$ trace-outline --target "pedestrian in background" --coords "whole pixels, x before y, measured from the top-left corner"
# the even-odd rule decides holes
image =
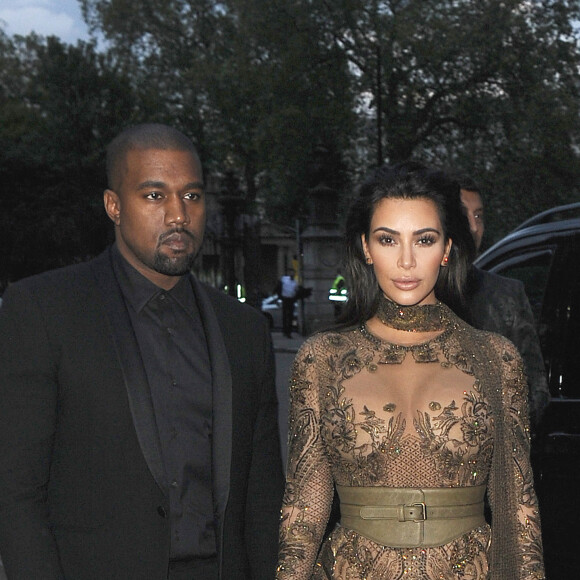
[[[277,287],[277,292],[282,301],[282,313],[283,335],[291,339],[294,319],[294,309],[297,295],[298,285],[294,277],[294,273],[292,270],[288,269],[285,275],[282,276]]]
[[[482,270],[473,265],[469,273],[467,289],[467,316],[470,323],[477,328],[501,334],[514,343],[523,359],[529,388],[529,404],[531,424],[534,429],[538,426],[549,402],[550,397],[543,357],[532,310],[522,282],[518,280]],[[462,202],[466,210],[470,228],[477,252],[479,254],[485,229],[484,206],[481,190],[473,180],[463,176],[460,180]]]

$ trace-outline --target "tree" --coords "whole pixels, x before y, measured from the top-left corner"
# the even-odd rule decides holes
[[[131,64],[133,73],[146,86],[146,77],[156,86],[165,116],[181,122],[189,134],[197,138],[205,165],[212,171],[224,174],[231,170],[238,174],[249,205],[255,201],[260,185],[275,185],[278,190],[297,192],[291,181],[302,184],[302,194],[307,190],[300,166],[307,166],[311,153],[323,143],[339,150],[352,123],[352,95],[348,95],[349,83],[346,61],[321,35],[311,18],[308,2],[245,0],[211,2],[207,0],[120,1],[80,0],[90,25],[104,34],[118,58]],[[289,173],[287,162],[288,158],[297,160]]]
[[[234,175],[248,221],[248,273],[258,273],[259,256],[255,249],[261,215],[286,224],[307,215],[310,193],[328,187],[347,200],[353,185],[370,166],[413,157],[471,174],[491,194],[486,201],[491,216],[488,239],[495,239],[536,211],[578,198],[580,117],[579,112],[579,34],[580,4],[573,0],[272,0],[80,0],[87,22],[106,37],[108,51],[97,54],[92,45],[65,46],[56,39],[0,37],[0,96],[2,108],[0,171],[11,178],[23,199],[33,191],[71,191],[66,208],[77,202],[73,191],[90,191],[99,180],[96,171],[106,140],[129,122],[163,121],[182,129],[196,140],[206,172],[215,176]],[[32,175],[41,176],[42,188],[30,182]]]
[[[110,238],[110,227],[102,208],[102,192],[104,188],[104,147],[133,113],[135,106],[128,83],[115,70],[107,56],[96,52],[93,45],[80,42],[75,46],[65,45],[55,37],[43,38],[31,34],[27,37],[1,38],[0,57],[5,65],[0,74],[1,121],[0,126],[0,177],[5,188],[0,199],[0,234],[4,258],[2,278],[15,279],[47,269],[70,263],[98,253]]]
[[[547,0],[540,2],[512,0],[322,0],[315,3],[328,36],[350,61],[361,99],[360,115],[365,122],[365,129],[367,165],[416,157],[470,173],[493,193],[490,210],[499,219],[490,221],[495,238],[537,211],[578,196],[579,67],[580,59],[577,22],[580,15],[580,4],[572,0]]]
[[[254,278],[261,265],[257,241],[260,224],[254,215],[273,214],[283,204],[285,221],[304,214],[309,192],[321,179],[344,190],[347,184],[343,156],[348,143],[345,137],[353,115],[346,60],[325,42],[309,17],[307,2],[236,0],[220,2],[174,0],[155,2],[81,0],[85,15],[92,26],[102,31],[119,60],[127,64],[141,87],[153,86],[158,92],[161,115],[170,123],[179,126],[196,139],[205,169],[217,176],[235,175],[244,202],[242,211],[255,217],[246,220],[245,239],[251,251],[246,251],[246,292],[249,302],[257,303],[259,284]],[[328,165],[311,161],[324,152]]]

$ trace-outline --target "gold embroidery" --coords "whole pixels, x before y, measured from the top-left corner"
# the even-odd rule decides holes
[[[440,330],[444,328],[448,322],[445,307],[440,303],[417,306],[401,306],[391,301],[382,294],[380,294],[376,317],[384,324],[393,328],[410,332],[420,332]]]
[[[540,526],[529,461],[523,372],[510,346],[498,336],[479,333],[457,322],[451,313],[442,335],[422,345],[407,347],[387,343],[371,335],[366,328],[320,334],[308,340],[295,360],[291,390],[289,467],[280,528],[281,553],[277,579],[382,580],[396,578],[431,580],[443,578],[488,579],[491,533],[488,526],[482,526],[440,547],[404,549],[387,548],[338,525],[326,540],[323,536],[334,491],[334,484],[361,486],[457,486],[476,485],[488,482],[494,449],[495,416],[490,409],[490,395],[499,386],[515,436],[505,428],[512,454],[507,458],[516,476],[508,478],[519,512],[511,514],[516,520],[509,553],[522,559],[522,578],[543,578]],[[409,410],[399,401],[407,380],[415,380],[425,375],[425,399]],[[503,351],[499,369],[488,362],[478,363],[472,353],[478,352],[479,341],[490,342]],[[381,381],[395,381],[400,390],[384,391]],[[502,502],[496,519],[501,519],[507,510]],[[455,390],[449,390],[451,375],[458,381]],[[439,393],[431,387],[438,384],[446,387]],[[492,381],[499,371],[503,381]]]

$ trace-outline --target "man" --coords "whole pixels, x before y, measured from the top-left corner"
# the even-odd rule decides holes
[[[282,276],[278,285],[277,292],[282,301],[282,314],[283,334],[288,338],[292,338],[292,331],[294,316],[294,307],[296,299],[297,287],[297,283],[294,278],[294,272],[290,269],[288,269],[285,275]]]
[[[0,314],[0,553],[9,579],[46,580],[266,579],[275,577],[278,520],[283,484],[278,434],[273,355],[266,321],[260,313],[199,282],[188,272],[204,238],[205,202],[201,164],[193,144],[181,133],[163,125],[138,125],[120,134],[107,149],[108,188],[104,194],[104,206],[115,228],[115,244],[93,261],[36,276],[9,286]]]
[[[348,293],[346,287],[346,280],[339,269],[330,289],[328,298],[333,304],[335,320],[338,320],[343,310],[343,308],[348,298]]]
[[[530,418],[533,427],[537,427],[549,401],[549,394],[542,354],[531,308],[522,282],[485,271],[473,266],[470,271],[468,287],[468,311],[471,323],[477,328],[498,333],[512,341],[522,355],[528,380],[530,401]],[[462,202],[465,207],[471,233],[478,253],[480,249],[484,233],[484,210],[482,198],[479,188],[471,179],[464,178],[460,181]]]

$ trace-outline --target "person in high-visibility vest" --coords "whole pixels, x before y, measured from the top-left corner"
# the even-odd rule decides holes
[[[336,318],[341,314],[343,306],[348,299],[348,293],[345,279],[339,271],[329,291],[328,299],[334,303],[334,314]]]

